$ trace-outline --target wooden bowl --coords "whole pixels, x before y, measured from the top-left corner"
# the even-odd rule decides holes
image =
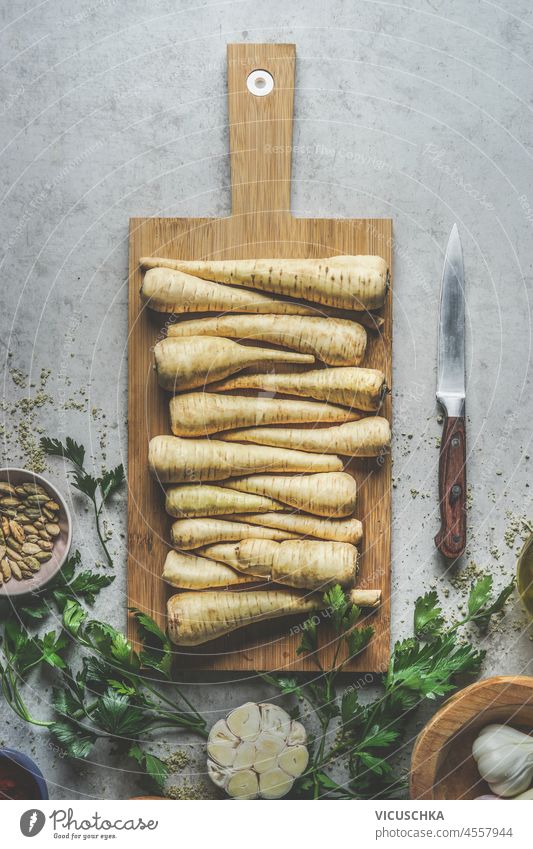
[[[508,724],[529,734],[533,728],[533,678],[524,676],[497,676],[480,681],[460,691],[449,699],[426,725],[417,738],[411,761],[410,794],[412,799],[431,800],[448,800],[471,799],[491,792],[487,784],[481,779],[472,755],[472,744],[481,729],[491,723]]]

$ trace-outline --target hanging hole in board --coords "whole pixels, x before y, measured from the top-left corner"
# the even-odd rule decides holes
[[[271,74],[265,70],[258,69],[253,71],[248,75],[246,83],[249,92],[255,96],[263,97],[271,93],[274,87],[274,80]]]

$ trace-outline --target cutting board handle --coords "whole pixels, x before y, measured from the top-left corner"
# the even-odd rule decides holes
[[[290,215],[293,105],[294,101],[295,46],[291,44],[229,44],[227,51],[232,195],[232,216],[240,216],[274,211],[284,215]],[[267,71],[272,77],[274,84],[272,91],[264,96],[251,93],[247,86],[248,75],[257,70]]]

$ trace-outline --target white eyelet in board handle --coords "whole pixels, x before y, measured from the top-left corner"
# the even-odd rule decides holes
[[[262,97],[271,93],[274,88],[274,80],[272,76],[267,70],[258,69],[251,72],[248,76],[246,82],[248,90],[255,96]]]

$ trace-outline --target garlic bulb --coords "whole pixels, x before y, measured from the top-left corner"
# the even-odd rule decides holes
[[[489,785],[492,791],[499,796],[508,797],[518,796],[530,787],[533,777],[533,738],[509,726],[493,724],[483,729],[474,742],[472,749],[473,756],[476,761],[481,776]]]
[[[310,756],[306,747],[307,734],[302,724],[291,719],[283,709],[273,704],[246,703],[232,711],[225,720],[221,719],[214,724],[210,731],[207,746],[208,757],[207,764],[208,775],[215,785],[224,789],[229,796],[238,799],[280,799],[291,790],[295,779],[305,771]]]

